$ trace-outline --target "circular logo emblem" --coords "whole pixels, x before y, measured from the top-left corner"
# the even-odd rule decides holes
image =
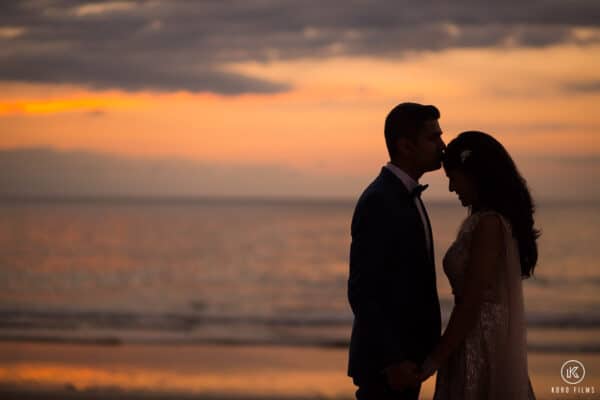
[[[585,374],[585,369],[583,363],[577,360],[569,360],[564,363],[561,368],[561,376],[564,382],[571,385],[577,384],[583,381]]]

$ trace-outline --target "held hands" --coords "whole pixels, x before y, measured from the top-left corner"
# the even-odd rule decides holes
[[[400,363],[389,366],[384,371],[389,385],[392,389],[400,391],[411,387],[415,387],[421,382],[426,380],[433,375],[440,365],[440,364],[436,359],[428,357],[420,368],[413,361],[404,361]]]
[[[416,386],[420,383],[419,376],[420,371],[417,365],[411,361],[403,361],[403,362],[389,366],[384,370],[389,386],[393,389],[399,391]]]

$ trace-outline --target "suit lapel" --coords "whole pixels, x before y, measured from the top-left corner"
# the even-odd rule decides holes
[[[428,234],[429,232],[430,243],[430,247],[428,250],[432,263],[435,259],[433,237],[431,223],[425,206],[421,198],[419,198],[427,224]]]
[[[413,210],[419,225],[421,226],[423,248],[433,263],[434,258],[433,247],[433,238],[430,221],[425,206],[419,197],[419,200],[423,209],[427,224],[427,226],[423,226],[423,222],[416,204],[413,198],[404,184],[394,173],[383,166],[380,176],[383,180],[388,182],[397,190],[397,194],[406,201],[407,200],[410,204]],[[431,247],[428,249],[426,235],[426,230],[428,230],[431,241]]]

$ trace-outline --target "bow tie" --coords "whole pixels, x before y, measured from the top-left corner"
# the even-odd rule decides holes
[[[412,197],[420,197],[422,192],[428,188],[428,184],[424,185],[417,185],[410,193]]]

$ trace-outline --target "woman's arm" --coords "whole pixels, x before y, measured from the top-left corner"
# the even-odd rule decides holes
[[[438,344],[423,365],[423,373],[421,378],[425,379],[433,373],[459,345],[474,326],[477,320],[483,300],[485,290],[493,281],[495,274],[494,268],[497,264],[498,258],[503,256],[504,248],[502,222],[498,216],[490,215],[483,215],[479,221],[472,234],[469,262],[465,272],[465,284],[462,298],[460,302],[456,304],[451,314],[447,327]]]

